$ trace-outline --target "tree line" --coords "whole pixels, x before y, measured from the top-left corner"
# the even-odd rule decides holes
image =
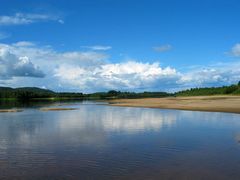
[[[238,84],[234,84],[229,86],[216,87],[198,88],[193,88],[181,91],[175,93],[176,96],[193,96],[210,95],[230,95],[228,94],[236,95],[240,95],[240,82],[239,80]]]
[[[216,87],[198,88],[193,88],[181,91],[175,93],[159,92],[124,92],[113,90],[106,92],[99,92],[87,94],[80,93],[64,92],[55,92],[47,89],[43,89],[34,87],[15,88],[5,87],[0,87],[0,99],[17,99],[22,100],[39,99],[43,98],[50,99],[48,98],[61,99],[101,99],[134,98],[157,98],[173,96],[190,96],[213,95],[225,95],[229,94],[236,95],[240,95],[240,81],[238,84],[234,84],[229,86]]]
[[[19,99],[26,100],[40,98],[82,98],[84,94],[80,93],[58,93],[47,89],[43,89],[34,87],[14,88],[4,87],[0,87],[0,98],[3,99],[8,99],[10,98],[15,99]]]
[[[55,92],[50,90],[33,87],[18,88],[0,87],[0,99],[18,99],[22,100],[37,99],[47,99],[51,98],[58,99],[103,99],[124,98],[137,98],[158,97],[166,97],[170,95],[169,93],[163,92],[142,92],[138,93],[134,92],[123,92],[119,91],[111,90],[107,92],[99,92],[87,94],[80,93],[64,92]]]

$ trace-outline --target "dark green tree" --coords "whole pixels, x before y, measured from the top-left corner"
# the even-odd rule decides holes
[[[109,92],[108,90],[108,94],[107,92],[108,96],[116,96],[121,93],[115,90],[110,90]]]

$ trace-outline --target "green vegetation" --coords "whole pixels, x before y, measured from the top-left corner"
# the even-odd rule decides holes
[[[108,92],[99,92],[90,94],[76,93],[62,92],[58,93],[53,91],[39,88],[32,87],[18,88],[0,87],[0,99],[5,100],[25,100],[50,99],[56,100],[75,99],[81,99],[79,100],[88,99],[103,99],[124,98],[136,98],[157,97],[165,97],[170,95],[170,94],[163,92],[144,92],[140,93],[130,92],[123,92],[112,90]]]
[[[176,96],[194,96],[211,95],[231,95],[229,94],[236,95],[240,95],[240,80],[239,83],[236,85],[225,86],[219,87],[200,88],[193,88],[175,93]]]
[[[40,99],[47,99],[51,98],[60,99],[69,98],[69,99],[73,98],[75,99],[84,97],[82,93],[57,93],[53,91],[50,90],[33,87],[15,88],[4,87],[0,87],[0,99],[15,100],[21,100]]]
[[[124,92],[112,90],[111,91],[105,92],[101,92],[90,94],[85,95],[86,98],[91,99],[111,99],[128,98],[151,98],[149,97],[155,98],[153,97],[158,98],[170,96],[171,94],[164,92],[142,92],[138,93],[134,92]]]
[[[134,92],[124,92],[112,90],[107,92],[100,92],[88,94],[78,93],[60,92],[60,93],[45,89],[38,88],[34,87],[14,88],[4,87],[0,87],[0,99],[3,100],[13,100],[11,101],[22,100],[26,101],[33,100],[50,100],[48,99],[55,100],[81,100],[88,99],[92,100],[101,99],[107,99],[130,98],[158,98],[172,96],[191,96],[214,95],[229,95],[227,94],[236,95],[240,95],[240,81],[238,84],[234,85],[219,87],[198,88],[194,88],[177,92],[173,94],[164,92],[142,92],[138,93]]]

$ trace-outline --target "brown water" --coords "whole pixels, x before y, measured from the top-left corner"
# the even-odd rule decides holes
[[[36,108],[26,107],[23,112],[13,113],[0,113],[0,179],[96,179],[235,179],[240,180],[240,115],[228,113],[196,112],[186,111],[120,107],[114,107],[86,102],[63,104],[61,107],[73,107],[79,109],[70,111],[56,111],[42,112]]]

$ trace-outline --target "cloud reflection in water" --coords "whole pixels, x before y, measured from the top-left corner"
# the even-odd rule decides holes
[[[175,123],[176,119],[176,113],[172,113],[159,110],[155,109],[133,108],[126,108],[112,107],[102,106],[101,108],[97,107],[91,107],[93,108],[86,107],[82,107],[77,111],[73,113],[69,114],[62,114],[59,118],[59,125],[62,131],[67,131],[70,129],[78,128],[79,129],[100,129],[107,132],[115,132],[136,133],[140,131],[157,131],[165,127],[171,127]]]

